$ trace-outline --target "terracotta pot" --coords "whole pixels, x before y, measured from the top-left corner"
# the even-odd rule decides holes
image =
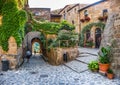
[[[113,79],[114,75],[115,74],[107,73],[107,77],[110,79]]]
[[[110,64],[105,64],[99,63],[99,71],[106,73],[107,73],[108,67],[109,69]]]

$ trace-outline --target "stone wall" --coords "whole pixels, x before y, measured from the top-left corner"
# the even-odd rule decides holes
[[[65,61],[63,59],[63,54],[66,53],[67,55],[67,62],[68,62],[75,59],[77,56],[78,58],[79,52],[77,47],[72,47],[74,48],[70,47],[72,48],[54,48],[52,49],[48,52],[47,53],[48,60],[50,64],[55,65],[59,65],[65,63]]]
[[[78,24],[79,18],[78,10],[83,7],[87,5],[85,4],[71,4],[69,5],[68,5],[64,8],[63,9],[60,13],[62,15],[61,19],[63,19],[67,20],[67,21],[75,26],[75,32],[78,33],[80,32],[79,27],[79,22]]]
[[[107,1],[100,2],[90,6],[88,5],[90,7],[83,8],[85,9],[80,9],[79,13],[80,17],[80,20],[77,22],[81,25],[79,25],[80,33],[82,31],[85,26],[91,23],[99,22],[99,19],[98,18],[103,16],[103,10],[107,9],[108,13],[108,16],[110,12],[111,14],[110,1],[109,0],[105,0]],[[90,38],[94,39],[93,40],[93,43],[97,44],[96,43],[96,39],[95,41],[96,33],[95,35],[96,29],[99,27],[95,27],[95,26],[91,28],[90,31]],[[85,19],[85,17],[84,13],[86,9],[88,13],[88,17],[90,18],[90,21],[86,21],[82,22],[81,19]],[[85,38],[84,36],[85,40],[84,42],[86,42],[86,37]],[[102,28],[101,29],[100,27],[101,31],[103,31]],[[106,23],[104,20],[103,23]],[[96,45],[92,46],[95,47],[95,46]],[[84,35],[86,36],[86,34]]]
[[[29,8],[29,9],[33,16],[33,18],[39,21],[44,21],[45,20],[50,21],[50,8]]]
[[[0,59],[0,63],[3,57],[4,58],[8,60],[9,60],[10,65],[10,69],[15,69],[17,67],[18,63],[23,62],[23,60],[19,62],[18,56],[20,58],[22,58],[22,53],[20,54],[21,53],[17,53],[19,52],[17,46],[17,44],[15,38],[11,36],[8,41],[8,45],[9,43],[8,48],[9,50],[6,52],[2,50],[2,47],[0,47],[0,56],[1,54]],[[22,49],[21,48],[21,50],[22,50]]]
[[[111,45],[111,52],[112,50],[111,55],[111,57],[110,57],[112,61],[111,64],[111,69],[112,67],[116,75],[120,77],[120,0],[109,0],[111,1],[111,5],[110,3],[112,11],[109,16],[105,29],[103,34],[103,38],[101,43],[101,47],[104,46],[109,45],[107,44]]]

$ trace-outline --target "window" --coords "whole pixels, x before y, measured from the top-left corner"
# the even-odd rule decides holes
[[[74,10],[75,14],[76,12],[76,7]]]
[[[35,12],[34,14],[35,16],[39,16],[40,14],[40,12]]]
[[[66,14],[64,14],[64,19],[66,19]]]
[[[103,11],[103,16],[108,16],[108,11],[109,10],[105,9]]]
[[[84,12],[84,16],[88,16],[88,11],[86,9]]]
[[[72,20],[72,24],[74,25],[74,20]]]

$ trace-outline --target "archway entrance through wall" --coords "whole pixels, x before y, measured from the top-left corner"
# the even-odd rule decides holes
[[[41,55],[42,53],[42,46],[41,42],[39,38],[34,38],[31,40],[32,50],[32,54],[35,55]]]
[[[100,28],[96,28],[95,33],[95,47],[98,48],[100,47],[101,39],[101,29]]]

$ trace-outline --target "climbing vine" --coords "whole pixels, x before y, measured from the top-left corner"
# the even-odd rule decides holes
[[[57,34],[59,31],[64,29],[65,30],[70,30],[71,31],[75,29],[75,26],[71,25],[71,24],[64,20],[59,23],[51,22],[41,22],[37,21],[34,19],[33,18],[31,13],[30,12],[26,12],[28,13],[29,20],[30,22],[26,24],[26,30],[29,30],[30,28],[33,29],[29,31],[42,31],[46,34]]]
[[[1,31],[0,36],[0,46],[2,46],[3,50],[7,51],[8,49],[8,39],[12,36],[14,37],[18,46],[20,46],[20,45],[22,41],[22,39],[24,35],[24,25],[27,19],[27,15],[25,11],[23,10],[19,10],[18,7],[17,0],[4,0],[6,1],[1,3],[4,5],[2,5],[0,9],[1,9],[1,13],[3,17],[2,20],[2,24],[0,28],[0,33]]]
[[[92,27],[95,26],[102,29],[103,30],[104,30],[105,24],[101,22],[99,22],[93,23],[95,22],[89,24],[85,26],[84,26],[80,34],[80,46],[83,46],[84,44],[84,32],[85,34],[87,30],[91,30]]]

